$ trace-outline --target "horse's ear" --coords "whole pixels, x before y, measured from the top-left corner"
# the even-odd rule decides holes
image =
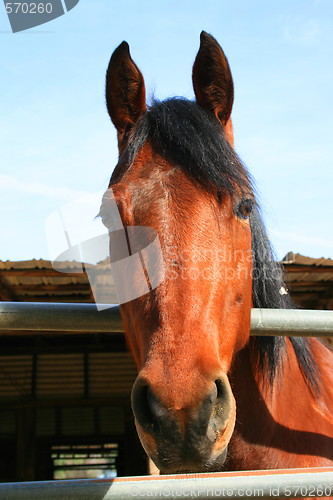
[[[202,107],[214,113],[216,117],[225,128],[228,137],[232,133],[232,127],[230,117],[232,109],[234,97],[234,92],[233,81],[228,61],[222,49],[216,40],[210,35],[203,31],[200,36],[200,47],[194,63],[192,76],[193,80],[193,85],[197,103]]]
[[[144,79],[139,69],[130,56],[129,46],[126,42],[122,42],[112,55],[109,64],[106,76],[106,101],[109,114],[118,132],[118,136],[120,144],[126,138],[130,130],[146,110],[146,100]]]

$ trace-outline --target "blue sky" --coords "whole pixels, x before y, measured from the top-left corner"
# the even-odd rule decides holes
[[[233,115],[237,151],[256,179],[270,236],[280,259],[290,250],[314,257],[333,257],[332,210],[333,180],[333,99],[333,2],[329,0],[224,0],[189,1],[80,0],[79,4],[66,15],[33,30],[12,34],[4,7],[0,5],[1,78],[0,83],[0,216],[1,233],[0,260],[22,260],[48,257],[44,228],[45,219],[54,210],[82,193],[91,193],[105,189],[117,159],[116,136],[105,109],[104,96],[104,75],[111,53],[122,40],[129,41],[133,58],[144,74],[148,93],[161,99],[176,95],[192,98],[191,69],[199,44],[199,35],[202,29],[214,35],[222,45],[229,59],[235,83],[235,103]]]

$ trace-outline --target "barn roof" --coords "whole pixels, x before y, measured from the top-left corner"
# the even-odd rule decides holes
[[[80,262],[63,262],[64,273],[53,270],[51,261],[42,259],[25,261],[0,261],[0,300],[5,301],[51,302],[94,302],[87,275],[84,271]],[[315,302],[326,300],[332,301],[333,309],[333,259],[320,258],[316,259],[289,252],[282,261],[286,274],[288,286],[295,301],[303,305],[304,300]]]
[[[53,270],[51,261],[40,259],[38,260],[34,259],[27,261],[0,261],[0,300],[5,301],[61,302],[93,302],[93,298],[88,280],[87,275],[82,269],[82,264],[74,261],[70,262],[64,262],[64,269],[69,272],[63,273]]]
[[[298,304],[304,307],[316,309],[333,309],[333,260],[329,258],[312,258],[296,253],[289,252],[282,261],[286,274],[286,279],[294,301]]]

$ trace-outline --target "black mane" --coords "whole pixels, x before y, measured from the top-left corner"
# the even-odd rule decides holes
[[[233,198],[243,193],[254,193],[254,185],[247,170],[223,134],[221,126],[214,116],[199,106],[195,102],[177,98],[173,98],[162,102],[154,101],[130,134],[127,147],[121,156],[111,179],[111,183],[117,180],[132,164],[140,148],[148,140],[154,151],[191,177],[198,185],[216,194],[227,191]],[[293,307],[290,297],[286,290],[281,265],[276,261],[257,205],[255,205],[250,220],[252,236],[253,270],[253,307],[258,308],[289,308]],[[254,356],[254,362],[258,364],[262,372],[268,376],[268,380],[272,383],[280,367],[286,345],[286,337],[251,337],[250,346]],[[317,375],[316,364],[313,358],[309,341],[303,337],[291,337],[290,341],[293,347],[302,373],[312,388],[317,389]]]

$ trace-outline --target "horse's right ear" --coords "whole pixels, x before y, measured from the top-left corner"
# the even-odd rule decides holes
[[[126,42],[122,42],[112,55],[109,64],[106,76],[106,98],[107,108],[112,121],[117,129],[119,144],[121,144],[127,137],[130,130],[146,110],[146,100],[144,79],[139,69],[133,61],[130,55],[129,46]]]
[[[224,128],[229,142],[233,143],[233,137],[231,119],[231,114],[234,97],[233,81],[228,61],[222,49],[214,37],[203,31],[200,37],[200,47],[194,63],[192,78],[197,104],[213,113]]]

